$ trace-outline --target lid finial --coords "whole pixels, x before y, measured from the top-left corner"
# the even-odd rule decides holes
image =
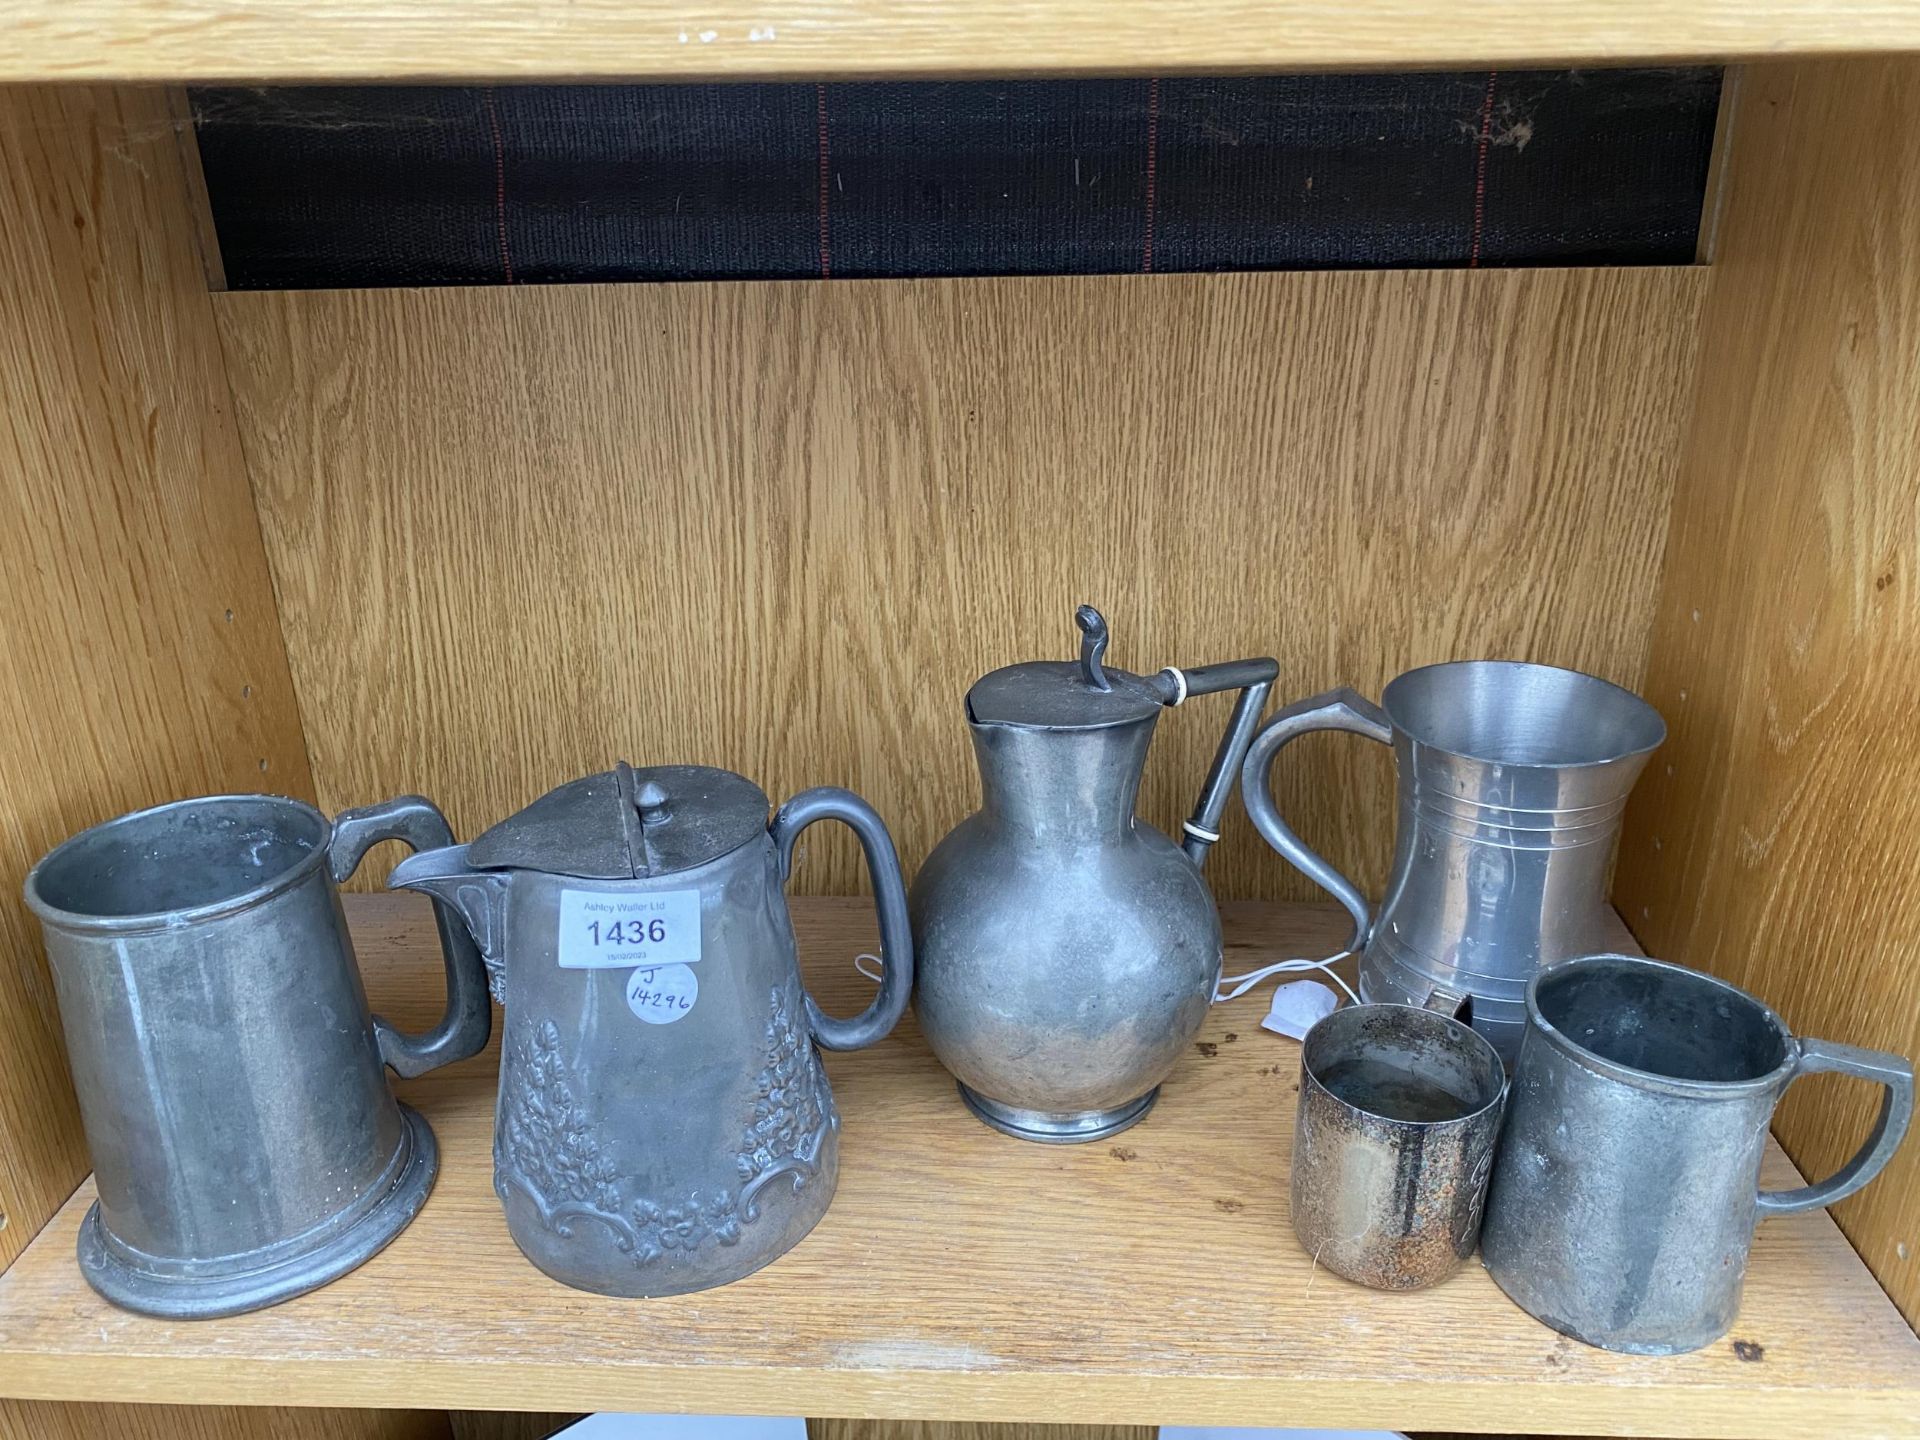
[[[1105,693],[1112,688],[1103,668],[1102,659],[1109,643],[1107,624],[1098,610],[1091,606],[1082,604],[1076,611],[1076,622],[1083,633],[1080,660],[1084,679],[1093,689]]]
[[[640,783],[634,798],[643,826],[659,824],[671,818],[672,813],[667,792],[657,781],[650,779]]]

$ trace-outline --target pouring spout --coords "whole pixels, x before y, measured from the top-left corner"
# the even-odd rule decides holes
[[[392,869],[386,882],[389,890],[412,890],[430,895],[439,905],[444,916],[456,917],[472,936],[486,965],[494,998],[504,1003],[503,947],[506,903],[510,884],[509,876],[499,872],[474,869],[468,862],[468,847],[464,844],[413,854]]]
[[[417,890],[452,903],[458,886],[462,881],[482,879],[484,873],[473,870],[468,861],[467,846],[463,844],[411,854],[395,866],[388,876],[387,887],[394,890]]]

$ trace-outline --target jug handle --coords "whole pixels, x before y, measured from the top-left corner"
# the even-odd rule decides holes
[[[1281,817],[1270,793],[1270,770],[1281,746],[1306,733],[1326,730],[1352,732],[1390,746],[1393,728],[1384,711],[1351,689],[1343,687],[1295,703],[1278,711],[1253,741],[1247,753],[1242,774],[1242,798],[1256,830],[1290,863],[1337,898],[1354,920],[1354,932],[1346,948],[1355,953],[1365,945],[1372,921],[1366,900],[1356,886],[1314,850],[1307,846]]]
[[[491,1035],[492,1013],[486,970],[479,951],[460,916],[436,898],[434,903],[447,985],[447,1005],[441,1021],[432,1029],[420,1035],[406,1034],[378,1015],[372,1019],[381,1060],[402,1077],[411,1078],[475,1054],[485,1047]],[[329,866],[336,885],[348,881],[374,844],[397,838],[415,852],[451,847],[456,841],[444,815],[423,796],[407,795],[376,805],[345,810],[336,815],[328,850]]]
[[[809,992],[804,999],[814,1038],[822,1048],[834,1051],[856,1050],[872,1045],[890,1033],[902,1017],[912,988],[913,958],[903,875],[889,831],[876,811],[852,792],[838,787],[818,787],[794,795],[777,812],[770,829],[783,882],[791,874],[792,850],[802,831],[818,821],[837,818],[853,829],[860,841],[874,886],[879,922],[882,977],[878,993],[865,1012],[845,1020],[825,1014]]]
[[[1892,1157],[1907,1133],[1914,1111],[1914,1072],[1911,1062],[1893,1054],[1816,1039],[1796,1040],[1800,1055],[1792,1079],[1808,1074],[1834,1072],[1872,1080],[1883,1087],[1882,1105],[1872,1131],[1860,1150],[1828,1179],[1790,1191],[1760,1191],[1757,1200],[1757,1219],[1826,1207],[1858,1191],[1872,1180]]]
[[[1183,849],[1196,866],[1202,865],[1212,845],[1220,838],[1219,829],[1231,791],[1278,672],[1278,662],[1268,656],[1207,666],[1184,671],[1169,666],[1156,677],[1165,696],[1162,703],[1176,707],[1191,696],[1235,689],[1240,692],[1191,818],[1184,823]]]

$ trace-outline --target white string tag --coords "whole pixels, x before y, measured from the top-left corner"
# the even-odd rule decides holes
[[[1325,986],[1309,980],[1278,986],[1269,1014],[1262,1022],[1264,1028],[1299,1038],[1311,1024],[1338,1006],[1338,997]],[[1351,952],[1343,951],[1320,960],[1297,958],[1275,963],[1244,975],[1222,978],[1214,996],[1214,1004],[1233,999],[1275,974],[1320,971],[1340,988],[1354,1004],[1361,1003],[1358,996],[1330,966],[1348,957]],[[879,956],[864,951],[854,957],[853,968],[872,983],[881,984],[884,978],[884,960]],[[1286,1017],[1296,1014],[1305,1017],[1299,1030],[1287,1028]]]
[[[1354,991],[1331,967],[1336,963],[1349,957],[1352,951],[1344,950],[1322,959],[1297,958],[1281,961],[1242,975],[1222,977],[1215,991],[1214,1004],[1235,999],[1269,977],[1284,973],[1321,972],[1344,992],[1354,1004],[1362,1003]]]
[[[1331,988],[1312,980],[1297,980],[1276,987],[1268,1015],[1261,1022],[1262,1028],[1296,1039],[1303,1039],[1312,1026],[1339,1007],[1339,997]]]

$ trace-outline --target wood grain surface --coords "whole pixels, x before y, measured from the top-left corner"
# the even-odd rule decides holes
[[[451,1429],[451,1440],[544,1440],[583,1417],[576,1413],[543,1413],[455,1410],[446,1415]]]
[[[1754,67],[1747,74],[1704,330],[1698,409],[1684,450],[1647,695],[1668,717],[1672,737],[1646,773],[1630,813],[1615,892],[1639,936],[1656,954],[1720,973],[1762,995],[1801,1033],[1920,1056],[1920,754],[1913,735],[1920,708],[1920,61]],[[1920,1140],[1911,1139],[1880,1180],[1836,1211],[1843,1228],[1912,1321],[1920,1321]],[[1822,1077],[1795,1086],[1778,1116],[1777,1134],[1809,1173],[1830,1174],[1864,1138],[1877,1097],[1862,1083]]]
[[[1372,693],[1400,669],[1450,657],[1504,656],[1573,665],[1631,685],[1641,679],[1691,364],[1700,270],[1403,272],[279,293],[216,296],[320,796],[328,807],[423,790],[470,836],[566,779],[628,760],[720,764],[756,779],[775,799],[822,782],[854,787],[887,816],[909,870],[979,797],[961,701],[972,679],[1001,664],[1077,654],[1076,603],[1099,603],[1113,626],[1112,663],[1147,673],[1267,652],[1281,659],[1281,699],[1350,683]],[[1275,777],[1284,808],[1308,836],[1376,888],[1391,857],[1391,763],[1384,749],[1342,736],[1294,745]],[[1143,816],[1178,833],[1230,708],[1219,695],[1162,716],[1143,796]],[[1304,898],[1314,893],[1254,836],[1235,804],[1208,875],[1223,896]],[[795,883],[814,893],[851,893],[865,883],[849,836],[814,832]]]
[[[71,1259],[75,1228],[92,1192],[88,1185],[0,1280],[0,1385],[22,1395],[115,1399],[694,1411],[1141,1425],[1169,1422],[1762,1437],[1920,1436],[1920,1343],[1824,1213],[1771,1221],[1758,1232],[1743,1310],[1727,1339],[1693,1355],[1654,1360],[1607,1354],[1560,1337],[1509,1304],[1476,1265],[1427,1292],[1386,1296],[1317,1271],[1288,1230],[1286,1187],[1298,1045],[1258,1029],[1264,995],[1219,1006],[1147,1121],[1112,1140],[1079,1147],[1031,1146],[972,1120],[911,1024],[872,1050],[826,1057],[844,1122],[839,1193],[827,1217],[801,1245],[762,1272],[714,1291],[659,1302],[622,1302],[573,1291],[543,1277],[513,1247],[492,1190],[489,1161],[496,1061],[492,1053],[400,1087],[433,1123],[444,1153],[437,1189],[411,1229],[365,1267],[317,1293],[257,1314],[217,1322],[171,1323],[116,1312],[87,1291]],[[368,896],[349,903],[373,1001],[404,1025],[438,1014],[440,985],[430,913],[415,897]],[[795,916],[810,982],[829,1010],[846,1014],[871,991],[849,962],[875,940],[868,906],[855,898],[799,901]],[[1225,907],[1230,966],[1327,949],[1344,927],[1337,909],[1242,903]],[[1766,1163],[1769,1184],[1795,1183],[1777,1148]]]
[[[1492,12],[1422,0],[949,0],[710,0],[698,9],[665,0],[572,0],[562,8],[525,0],[333,0],[324,5],[275,0],[11,0],[0,80],[340,80],[621,78],[1168,73],[1729,58],[1920,49],[1920,12],[1903,0],[1538,0]]]
[[[74,89],[0,89],[0,494],[7,507],[0,529],[0,953],[0,1269],[21,1249],[88,1170],[38,927],[19,898],[29,864],[70,832],[126,809],[195,792],[268,788],[309,793],[310,780],[265,560],[242,461],[165,96],[155,92]]]
[[[411,1410],[354,1411],[276,1407],[252,1408],[25,1402],[0,1399],[0,1440],[464,1440],[451,1433],[444,1412]]]

